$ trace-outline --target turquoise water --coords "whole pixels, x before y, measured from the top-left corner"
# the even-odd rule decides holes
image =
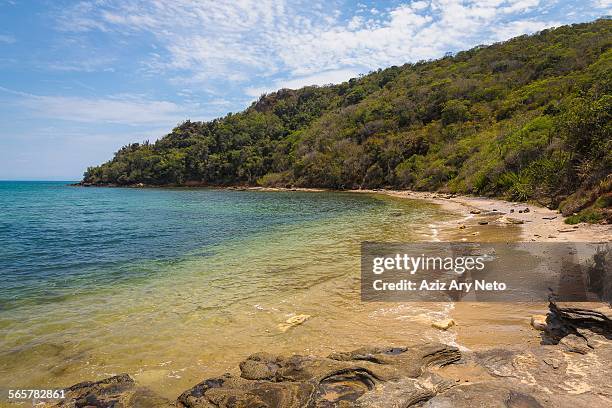
[[[265,350],[322,354],[369,344],[404,345],[407,340],[436,339],[441,335],[429,327],[430,313],[446,314],[446,305],[439,305],[439,310],[421,309],[415,305],[395,306],[359,302],[359,248],[362,241],[432,240],[433,223],[453,218],[434,205],[379,195],[329,192],[273,192],[202,189],[136,189],[71,187],[65,182],[0,182],[0,386],[18,388],[58,387],[126,372],[138,381],[171,399],[205,377],[236,369],[238,362],[253,352]],[[303,325],[286,331],[280,327],[288,318],[300,314],[311,316]]]
[[[265,194],[259,192],[216,190],[86,188],[67,186],[68,182],[0,182],[0,270],[3,286],[0,292],[0,310],[7,310],[24,304],[62,301],[63,297],[126,281],[153,278],[161,266],[158,262],[153,269],[142,265],[133,267],[143,260],[153,260],[169,264],[197,250],[202,257],[206,257],[206,248],[216,247],[226,241],[245,239],[256,233],[294,224],[329,220],[347,214],[366,212],[384,206],[384,202],[364,196],[345,194],[319,194],[288,192]]]

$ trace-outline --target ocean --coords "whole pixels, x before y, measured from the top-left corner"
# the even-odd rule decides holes
[[[374,194],[327,192],[272,192],[211,189],[121,188],[89,188],[69,186],[67,182],[0,182],[0,388],[60,388],[83,380],[96,380],[126,371],[138,382],[170,398],[205,378],[235,370],[238,362],[252,353],[263,350],[292,353],[324,353],[371,344],[399,345],[423,339],[438,340],[441,334],[429,327],[429,316],[444,316],[449,306],[442,304],[423,309],[414,305],[368,304],[359,302],[359,246],[362,240],[400,242],[431,239],[431,220],[443,221],[453,217],[432,204]],[[280,327],[290,316],[309,315],[304,324],[284,331]]]

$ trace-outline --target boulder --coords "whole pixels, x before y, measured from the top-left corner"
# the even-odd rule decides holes
[[[58,407],[75,408],[87,407],[108,408],[148,407],[155,408],[169,408],[175,406],[171,402],[155,394],[150,390],[136,385],[133,379],[127,374],[120,374],[96,382],[88,381],[79,383],[65,389],[65,399],[47,404],[46,407],[60,408]]]
[[[553,302],[549,302],[549,312],[546,319],[546,329],[542,335],[544,344],[558,344],[565,336],[572,335],[586,340],[588,344],[590,338],[602,337],[608,340],[612,340],[612,319],[609,314],[610,308],[607,314],[602,311],[571,307],[561,307]]]
[[[278,356],[267,353],[259,353],[252,355],[240,364],[241,374],[239,378],[227,374],[221,377],[206,380],[181,395],[178,399],[178,406],[191,408],[268,407],[360,407],[388,406],[389,401],[403,401],[401,406],[408,406],[431,398],[437,391],[449,386],[441,378],[432,381],[428,375],[422,376],[428,370],[458,361],[461,356],[458,348],[436,343],[425,343],[411,347],[367,347],[347,352],[333,353],[327,357],[303,356]]]
[[[311,384],[300,382],[279,383],[267,381],[251,381],[226,374],[224,376],[208,379],[202,382],[180,395],[177,401],[177,407],[199,407],[203,408],[224,407],[280,407],[295,408],[303,406],[303,401],[307,400],[315,391],[315,387]]]

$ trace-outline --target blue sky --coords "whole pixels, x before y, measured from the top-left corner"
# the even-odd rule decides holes
[[[324,1],[242,0],[224,1],[148,0],[36,1],[0,0],[0,179],[79,179],[87,166],[105,161],[121,146],[130,142],[157,139],[185,119],[206,120],[243,109],[262,93],[284,87],[295,88],[310,84],[336,83],[381,67],[443,56],[445,52],[466,49],[479,44],[487,44],[558,25],[589,21],[612,13],[612,0],[557,1],[551,0],[438,0],[356,2],[328,0]]]

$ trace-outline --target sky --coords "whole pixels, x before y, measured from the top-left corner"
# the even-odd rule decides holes
[[[52,0],[0,0],[0,180],[19,179],[78,180],[88,166],[99,164],[111,158],[114,152],[127,143],[158,139],[184,120],[207,120],[244,109],[262,94],[281,88],[298,88],[304,85],[338,83],[379,68],[434,58],[482,44],[489,44],[554,26],[589,21],[612,14],[612,0],[464,0],[368,1],[200,0],[98,0],[76,1]]]

